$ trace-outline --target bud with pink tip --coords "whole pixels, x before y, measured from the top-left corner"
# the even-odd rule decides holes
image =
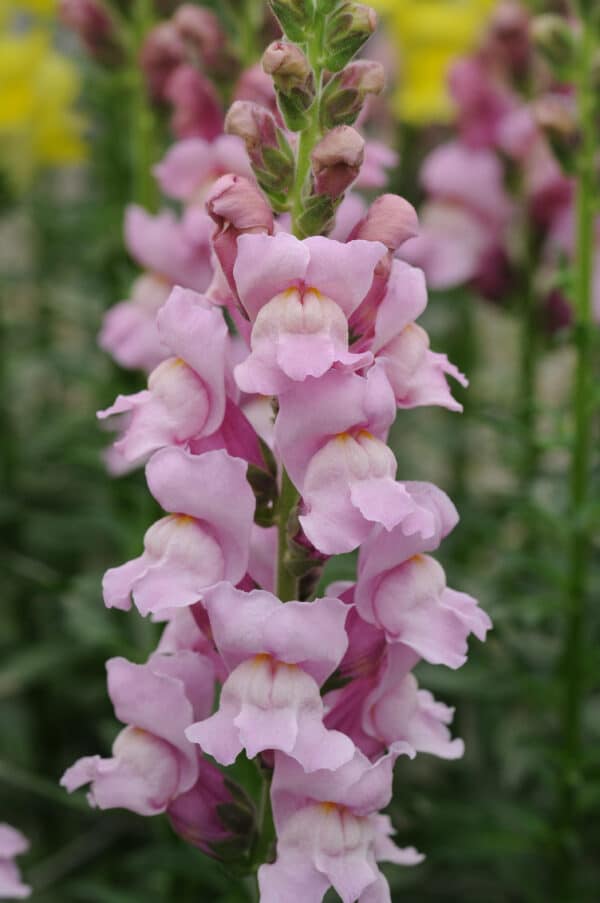
[[[237,255],[237,242],[240,235],[252,233],[263,233],[272,234],[274,229],[273,215],[269,203],[256,185],[244,177],[229,174],[220,178],[213,187],[206,201],[207,211],[218,227],[212,239],[213,247],[232,291],[237,295],[233,273],[233,269]]]
[[[235,101],[230,109],[225,120],[225,132],[241,138],[244,142],[258,181],[276,210],[285,210],[287,205],[287,196],[293,180],[295,164],[294,155],[283,132],[278,126],[273,115],[267,110],[257,104],[245,101]]]
[[[349,126],[340,126],[327,133],[315,147],[311,156],[315,193],[337,199],[346,191],[358,176],[364,157],[364,140],[356,130]]]
[[[272,77],[277,93],[279,105],[287,126],[294,131],[299,131],[306,126],[306,113],[313,103],[315,95],[314,79],[311,67],[303,52],[295,45],[281,40],[270,44],[262,59],[263,70]]]
[[[362,239],[372,241],[381,241],[387,247],[390,252],[394,252],[407,240],[416,236],[419,230],[418,218],[415,209],[406,199],[394,194],[385,194],[378,197],[370,207],[366,215],[355,227],[351,234],[349,239]]]
[[[377,24],[377,15],[372,8],[362,4],[353,2],[344,2],[329,19],[325,31],[325,39],[326,55],[325,62],[326,68],[333,72],[339,72],[352,58],[375,31]]]
[[[357,60],[352,62],[330,80],[323,93],[321,108],[321,121],[324,128],[331,128],[338,125],[352,125],[359,115],[368,96],[380,94],[385,87],[385,70],[381,63],[368,60]]]

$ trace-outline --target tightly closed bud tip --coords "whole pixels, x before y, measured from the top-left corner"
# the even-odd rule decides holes
[[[339,198],[358,176],[364,157],[364,140],[356,130],[349,126],[337,126],[326,134],[315,147],[311,156],[316,193],[326,195],[332,198]]]

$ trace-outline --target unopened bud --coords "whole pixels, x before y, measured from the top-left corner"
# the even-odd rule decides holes
[[[552,68],[562,74],[571,67],[576,57],[577,49],[577,42],[573,31],[566,20],[559,15],[551,14],[536,16],[532,21],[530,27],[531,37],[536,47]]]
[[[59,7],[59,18],[69,28],[76,33],[88,52],[95,58],[104,62],[115,62],[121,55],[114,23],[107,9],[97,0],[60,0]]]
[[[304,88],[312,77],[312,70],[303,52],[294,44],[282,41],[277,41],[270,44],[265,51],[262,60],[262,65],[265,72],[272,77],[277,90],[288,93],[295,88]]]
[[[225,122],[225,131],[241,138],[244,142],[258,181],[276,209],[281,210],[286,209],[288,193],[293,179],[295,163],[294,155],[282,131],[278,126],[274,117],[268,110],[256,104],[245,101],[235,101],[228,112]]]
[[[368,60],[357,60],[350,63],[328,82],[323,93],[321,107],[321,120],[323,128],[327,129],[341,124],[352,125],[356,120],[368,95],[376,95],[382,92],[385,86],[385,70],[381,63]]]
[[[262,163],[261,152],[264,147],[277,148],[277,126],[274,118],[270,112],[256,103],[245,101],[235,101],[230,108],[225,118],[225,133],[237,136],[243,140],[252,161],[258,165]]]
[[[172,20],[180,36],[191,53],[198,56],[206,68],[212,69],[217,67],[223,56],[226,39],[218,18],[212,10],[190,3],[185,3],[177,8]]]
[[[185,61],[186,56],[184,44],[174,24],[170,22],[164,22],[151,29],[145,40],[140,53],[140,65],[144,73],[150,96],[155,100],[161,101],[166,99],[165,94],[166,85],[177,67]]]
[[[340,198],[349,186],[354,182],[358,175],[364,158],[364,150],[365,142],[358,132],[350,126],[339,126],[327,133],[318,143],[313,150],[311,156],[315,193],[319,195],[326,195],[333,199]]]
[[[373,8],[354,2],[347,2],[342,4],[328,20],[325,32],[325,43],[326,51],[325,64],[326,68],[333,72],[338,72],[349,62],[373,33],[377,26],[377,16]]]
[[[233,269],[237,254],[237,240],[240,235],[246,233],[273,233],[274,223],[271,207],[258,187],[249,180],[241,176],[229,174],[220,178],[214,185],[206,201],[206,210],[216,224],[217,228],[212,240],[212,244],[224,274],[235,297],[236,293],[235,282],[233,278]]]
[[[223,115],[219,99],[213,83],[193,66],[188,64],[178,66],[170,77],[164,89],[164,97],[173,104],[174,108],[171,124],[174,134],[179,138],[201,137],[209,141],[213,140],[222,132],[223,122]]]
[[[167,811],[172,827],[185,841],[202,850],[205,854],[221,861],[237,862],[244,859],[250,849],[255,838],[256,824],[255,809],[245,791],[206,759],[201,759],[198,781],[190,790],[176,798]]]
[[[311,0],[270,0],[270,5],[274,14],[278,20],[284,33],[289,40],[298,43],[303,43],[306,38],[306,24],[312,20],[312,4]]]
[[[414,207],[405,199],[395,194],[383,194],[370,207],[366,215],[355,227],[349,238],[383,242],[392,254],[407,240],[416,236],[419,230],[418,217]]]
[[[264,71],[272,77],[278,96],[279,105],[286,124],[292,131],[299,131],[306,126],[306,113],[313,103],[315,94],[313,73],[308,61],[302,51],[294,44],[279,41],[271,43],[265,52],[262,62]]]

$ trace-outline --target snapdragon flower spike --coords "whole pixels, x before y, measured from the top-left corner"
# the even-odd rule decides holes
[[[246,479],[247,462],[230,456],[223,450],[209,451],[197,457],[178,447],[163,448],[155,453],[146,466],[146,478],[151,492],[162,507],[172,513],[153,524],[145,534],[143,555],[121,566],[107,571],[102,582],[106,606],[129,610],[131,597],[142,615],[191,604],[199,599],[206,588],[224,579],[236,584],[244,576],[248,563],[250,535],[255,507],[255,498]]]
[[[368,292],[377,263],[386,251],[381,243],[358,241],[345,244],[321,237],[313,237],[300,241],[287,233],[274,235],[242,235],[238,241],[238,251],[233,272],[239,298],[252,324],[250,356],[235,369],[236,382],[243,391],[264,394],[279,394],[310,377],[320,377],[333,367],[354,370],[366,366],[371,360],[370,353],[354,354],[348,351],[348,319]],[[260,269],[256,267],[257,259],[261,261]]]
[[[32,889],[22,881],[19,869],[14,860],[18,856],[26,852],[29,847],[29,842],[22,833],[7,823],[0,823],[0,899],[23,899],[29,897]]]
[[[130,396],[119,396],[111,407],[97,414],[100,419],[123,414],[131,415],[123,435],[115,444],[116,451],[130,464],[142,461],[159,448],[169,445],[183,445],[192,439],[209,436],[219,428],[224,418],[226,401],[225,390],[226,354],[228,343],[228,330],[220,310],[211,305],[204,297],[192,291],[175,287],[157,317],[157,330],[162,343],[174,356],[163,361],[149,376],[148,389]]]
[[[333,772],[322,770],[307,774],[297,762],[282,753],[276,753],[272,792],[273,813],[277,832],[277,860],[272,864],[262,865],[258,873],[261,903],[279,903],[283,900],[301,900],[305,903],[320,903],[329,887],[333,887],[344,903],[390,903],[388,884],[376,865],[379,860],[405,865],[417,865],[424,857],[413,848],[400,849],[390,840],[393,832],[389,818],[378,814],[378,810],[388,805],[391,799],[393,765],[399,754],[413,754],[404,744],[399,744],[390,753],[373,764],[358,749],[350,761]]]
[[[225,582],[203,593],[203,603],[208,613],[214,641],[230,672],[222,688],[218,711],[209,718],[189,727],[185,735],[224,765],[231,765],[243,748],[251,758],[266,750],[280,750],[297,760],[306,771],[337,768],[351,759],[354,749],[352,742],[341,733],[328,731],[323,726],[323,704],[318,689],[336,668],[346,649],[348,639],[343,626],[349,609],[337,599],[323,598],[311,602],[282,602],[270,593],[260,590],[244,593]]]
[[[181,651],[174,655],[154,654],[145,665],[136,665],[123,658],[113,658],[107,662],[108,690],[117,718],[126,725],[113,743],[113,758],[104,759],[97,755],[82,758],[67,770],[60,781],[69,793],[88,783],[92,785],[88,798],[91,805],[101,808],[126,808],[141,815],[149,816],[164,812],[175,799],[192,788],[199,778],[199,761],[197,749],[186,740],[184,730],[193,719],[207,714],[211,710],[214,687],[214,669],[209,659],[192,651]]]

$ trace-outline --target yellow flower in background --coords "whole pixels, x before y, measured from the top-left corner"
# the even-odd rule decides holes
[[[2,14],[8,14],[0,21],[3,27],[0,31],[0,168],[7,176],[15,188],[24,188],[38,169],[48,166],[61,166],[80,161],[85,155],[85,146],[82,139],[84,119],[74,110],[79,90],[79,76],[73,64],[52,46],[51,23],[33,22],[27,30],[13,28],[13,13],[51,14],[55,5],[53,0],[30,0],[16,4],[0,0]]]
[[[452,108],[446,85],[448,69],[455,58],[469,51],[475,44],[496,0],[369,0],[387,22],[387,35],[398,51],[398,86],[394,100],[395,112],[402,121],[418,124],[446,120],[451,114]]]

